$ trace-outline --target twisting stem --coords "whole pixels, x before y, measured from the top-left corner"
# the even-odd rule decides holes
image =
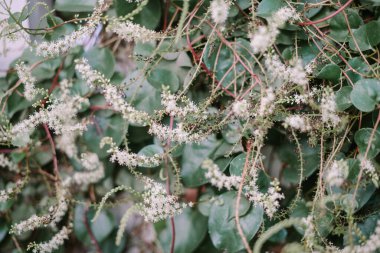
[[[244,166],[238,191],[237,196],[235,208],[235,218],[236,224],[239,234],[248,253],[252,253],[252,251],[242,229],[240,224],[239,211],[240,203],[241,199],[241,195],[245,178],[248,170],[249,158],[251,150],[251,144],[250,140],[247,144],[247,152]]]
[[[93,233],[88,220],[87,215],[88,211],[88,207],[86,207],[83,218],[85,227],[89,235],[92,242],[96,249],[96,252],[98,253],[102,253],[101,247],[100,247],[98,242],[96,238]]]
[[[171,236],[172,234],[171,242],[170,253],[174,253],[175,239],[176,238],[175,233],[175,226],[174,217],[172,217],[170,218],[171,228]],[[170,189],[170,179],[169,174],[168,161],[167,156],[170,154],[166,154],[165,160],[166,174],[166,190],[168,195],[170,195],[171,194]],[[172,131],[174,123],[174,116],[170,116],[170,123],[169,127],[170,131]],[[170,149],[171,141],[170,137],[169,139],[168,137],[167,144],[167,149]]]
[[[44,129],[46,133],[48,139],[50,143],[53,157],[54,172],[56,180],[56,181],[60,181],[59,171],[58,166],[58,162],[56,154],[56,150],[54,142],[47,125],[45,124],[43,124]]]
[[[317,24],[325,21],[335,16],[345,9],[345,8],[353,2],[353,0],[349,0],[336,11],[325,17],[315,21],[311,21],[299,23],[298,25],[303,26],[307,26]]]

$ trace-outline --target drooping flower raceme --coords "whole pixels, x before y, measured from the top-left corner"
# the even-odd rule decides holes
[[[336,109],[335,95],[332,91],[328,90],[326,90],[323,95],[322,99],[321,100],[320,108],[322,117],[322,121],[328,125],[333,126],[337,126],[341,121],[340,117],[338,116],[336,112],[337,108]]]
[[[106,145],[110,145],[110,148],[106,151],[111,154],[111,156],[110,160],[113,162],[117,162],[119,164],[123,166],[134,167],[140,166],[145,167],[154,167],[159,165],[162,159],[162,157],[158,154],[154,154],[153,156],[149,157],[148,156],[131,153],[125,150],[120,150],[113,141],[111,137],[104,137],[101,141],[100,146],[101,148],[105,146]]]
[[[192,204],[192,203],[187,204],[178,202],[178,197],[174,195],[168,195],[163,185],[152,180],[153,179],[146,178],[144,184],[144,193],[142,194],[143,202],[136,204],[136,208],[138,213],[143,216],[146,221],[152,222],[156,222],[176,215],[182,213],[183,209]]]
[[[132,42],[133,41],[138,42],[142,42],[144,43],[157,40],[161,38],[162,36],[161,34],[146,28],[137,24],[131,23],[133,22],[126,20],[128,21],[114,21],[110,23],[107,27],[107,30],[111,32],[115,33],[121,38],[128,42]]]
[[[52,237],[49,241],[37,244],[38,243],[32,243],[28,245],[28,250],[32,250],[33,253],[50,253],[56,250],[65,243],[63,242],[68,239],[70,234],[72,230],[72,224],[69,224],[69,226],[65,226],[61,228],[61,230]]]
[[[182,117],[182,118],[189,114],[195,114],[199,112],[199,108],[191,101],[187,98],[182,96],[183,97],[179,97],[175,95],[170,93],[170,91],[166,90],[165,89],[161,95],[161,103],[164,107],[167,114],[171,116]],[[184,105],[182,106],[178,106],[177,104],[180,100]]]
[[[286,127],[290,127],[294,129],[298,130],[301,132],[307,132],[311,130],[312,129],[310,125],[307,121],[306,118],[300,115],[292,115],[285,118],[284,125]]]
[[[92,14],[88,19],[86,26],[81,26],[78,30],[71,33],[62,38],[55,41],[49,42],[45,41],[39,44],[36,48],[36,54],[42,56],[47,57],[51,57],[58,56],[65,53],[74,47],[81,43],[90,35],[95,31],[97,25],[100,21],[102,12],[108,8],[108,4],[105,4],[105,0],[98,0],[95,8]]]
[[[346,179],[348,175],[349,169],[347,162],[344,160],[341,160],[337,161],[333,161],[332,165],[327,170],[325,174],[325,180],[327,184],[331,186],[335,186],[339,187],[343,184]]]
[[[32,101],[38,93],[39,91],[35,88],[36,79],[32,74],[30,68],[26,66],[24,62],[20,62],[20,63],[15,65],[15,68],[17,72],[18,76],[20,80],[24,85],[24,93],[23,93],[25,97],[28,101]]]
[[[238,188],[241,181],[241,177],[239,176],[232,175],[227,177],[224,173],[220,171],[218,166],[211,160],[209,159],[205,159],[202,164],[202,168],[207,170],[206,174],[205,172],[205,177],[210,180],[210,183],[215,186],[219,189],[225,188],[229,190],[233,187],[237,189]]]
[[[227,0],[213,0],[210,5],[211,16],[213,21],[217,24],[222,25],[225,23],[228,17],[229,8],[229,4],[225,1]]]
[[[149,119],[149,115],[145,112],[137,110],[125,101],[122,95],[115,86],[111,84],[110,80],[104,77],[105,76],[98,71],[94,70],[88,63],[85,58],[76,61],[75,69],[82,75],[82,77],[90,87],[96,87],[101,89],[104,94],[104,97],[106,101],[111,107],[114,110],[122,114],[123,118],[133,123],[144,125],[148,123]]]
[[[272,15],[268,20],[268,26],[259,26],[255,32],[251,36],[251,46],[255,54],[259,53],[263,53],[268,50],[269,47],[273,45],[278,34],[280,33],[279,30],[289,19],[296,17],[296,13],[294,9],[289,7],[283,7]]]

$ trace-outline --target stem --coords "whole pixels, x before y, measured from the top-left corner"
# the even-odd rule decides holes
[[[252,253],[252,251],[242,229],[240,224],[239,209],[241,199],[241,195],[244,183],[245,178],[247,173],[249,161],[249,157],[251,150],[251,146],[250,140],[247,144],[247,153],[244,166],[238,191],[236,203],[235,208],[235,218],[236,224],[239,234],[248,253]]]
[[[94,246],[95,246],[96,250],[97,253],[102,253],[102,251],[96,238],[93,233],[88,221],[87,215],[88,211],[88,206],[85,210],[83,220],[84,220],[84,224],[87,231]]]
[[[280,231],[281,229],[289,227],[301,223],[300,219],[296,218],[289,218],[291,219],[284,220],[279,222],[273,226],[268,229],[257,241],[253,249],[253,252],[258,253],[260,253],[263,245],[269,238]]]
[[[58,162],[56,154],[56,150],[54,142],[47,125],[45,124],[43,124],[44,129],[46,133],[48,140],[49,140],[52,152],[53,158],[54,171],[55,177],[57,181],[60,181],[59,171],[58,166]]]
[[[353,0],[349,0],[336,11],[325,17],[315,21],[310,21],[306,22],[298,23],[298,25],[303,26],[307,26],[320,23],[325,21],[335,16],[345,9],[345,8],[353,2]]]

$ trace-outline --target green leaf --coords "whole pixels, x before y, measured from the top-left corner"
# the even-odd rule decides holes
[[[354,83],[363,78],[359,73],[364,74],[368,73],[369,69],[368,65],[365,63],[361,57],[356,57],[348,60],[348,64],[352,67],[350,68],[349,66],[346,67],[346,72],[348,76],[351,80]],[[355,73],[351,68],[354,69],[357,73]]]
[[[79,0],[81,1],[75,0],[57,0],[54,7],[56,10],[64,12],[91,12],[94,8],[95,5],[97,1],[95,0]]]
[[[160,146],[156,144],[150,144],[152,145],[148,145],[141,149],[138,153],[138,155],[144,155],[148,157],[151,157],[155,155],[156,154],[162,154],[164,153],[164,149]],[[146,165],[145,167],[147,167]]]
[[[356,40],[357,43],[360,50],[363,51],[372,49],[380,43],[380,33],[374,31],[379,31],[380,29],[380,21],[371,21],[366,24],[361,26],[353,31],[353,35]],[[352,50],[359,51],[352,38],[349,41],[349,45]]]
[[[220,195],[222,201],[214,204],[211,208],[208,224],[211,239],[215,247],[221,250],[225,250],[232,253],[244,249],[244,247],[237,229],[234,217],[236,197],[236,192],[230,191]],[[259,229],[263,220],[263,209],[259,206],[252,206],[246,214],[240,217],[240,223],[244,234],[248,241],[250,241]]]
[[[103,241],[111,234],[112,230],[116,227],[113,219],[111,215],[110,214],[103,211],[94,222],[89,221],[91,226],[92,232],[93,230],[94,235],[98,242],[102,242]]]
[[[169,86],[171,92],[175,92],[178,90],[179,86],[179,80],[177,76],[173,71],[166,69],[154,68],[156,69],[152,70],[148,78],[149,83],[157,89],[162,89],[162,85]]]
[[[114,73],[115,64],[115,60],[113,54],[110,49],[106,48],[93,47],[82,55],[87,59],[90,66],[96,70],[97,70],[103,74],[106,78],[111,78]]]
[[[59,58],[55,58],[57,59],[53,59],[47,60],[40,64],[32,71],[32,75],[38,79],[39,80],[49,79],[53,78],[56,74],[56,68],[57,70],[61,63],[61,62]]]
[[[350,97],[350,95],[352,91],[352,87],[350,86],[344,86],[338,91],[336,93],[335,99],[337,108],[339,111],[343,111],[350,107],[352,104]]]
[[[341,74],[341,72],[340,67],[335,64],[331,63],[324,66],[317,75],[316,77],[322,79],[330,80],[333,81],[337,81],[339,78]]]
[[[5,238],[8,232],[8,230],[9,230],[5,220],[1,220],[0,225],[0,242]]]
[[[184,148],[183,153],[185,154],[182,158],[182,165],[181,176],[183,180],[184,185],[188,187],[196,187],[206,183],[208,180],[204,177],[205,170],[201,168],[201,165],[204,160],[209,157],[216,148],[220,142],[214,137],[216,136],[212,136],[204,141],[198,144],[197,143],[187,144]]]
[[[174,220],[176,228],[176,238],[174,248],[174,252],[179,253],[190,253],[194,251],[201,243],[205,237],[207,233],[207,218],[202,215],[197,211],[193,209],[186,208],[183,213],[179,215],[174,217]],[[160,240],[162,244],[164,252],[170,252],[171,236],[171,229],[170,222],[171,221],[167,220],[166,227],[159,235]]]
[[[359,149],[360,153],[364,155],[368,146],[371,134],[373,130],[372,128],[362,128],[355,133],[354,139]],[[378,130],[377,129],[374,133],[368,152],[367,157],[369,159],[371,159],[377,156],[377,155],[380,151],[380,131]]]
[[[229,170],[231,175],[241,176],[243,171],[244,166],[246,158],[246,153],[242,153],[237,156],[231,161]]]
[[[133,17],[133,22],[141,25],[149,29],[155,29],[158,25],[160,21],[161,17],[161,1],[153,0],[149,0],[147,5],[142,9],[142,11]],[[125,0],[114,0],[116,12],[118,16],[124,16],[130,13],[135,10],[139,3],[129,3]]]
[[[272,16],[272,14],[278,10],[282,7],[286,6],[286,2],[281,0],[264,0],[259,3],[256,14],[257,14],[257,16],[265,18]]]
[[[345,17],[343,13],[339,13],[329,20],[330,28],[330,36],[335,40],[339,42],[342,42],[347,40],[349,35],[347,24]],[[363,24],[363,22],[360,16],[356,10],[349,8],[345,10],[349,23],[351,29],[355,29],[359,27],[359,26]]]
[[[369,112],[373,111],[380,101],[380,81],[376,79],[362,79],[357,82],[356,83],[352,91],[350,96],[352,102],[355,107],[361,111],[365,112]]]
[[[84,141],[86,144],[89,150],[98,154],[101,159],[107,156],[106,148],[101,149],[99,146],[100,141],[103,137],[108,136],[113,138],[117,145],[120,145],[124,138],[126,134],[127,130],[126,124],[123,118],[119,115],[114,115],[108,118],[98,117],[93,117],[94,124],[89,124],[87,131],[84,132],[83,137]]]

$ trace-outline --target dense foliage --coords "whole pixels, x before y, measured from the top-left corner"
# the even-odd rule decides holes
[[[0,10],[9,17],[0,21],[0,38],[7,43],[17,40],[26,40],[30,46],[13,62],[0,83],[0,252],[177,252],[377,252],[380,248],[380,194],[379,190],[380,158],[380,82],[379,78],[380,2],[376,0],[287,1],[283,0],[97,0],[56,0],[52,11],[43,3],[25,6],[21,12],[12,12],[8,0],[0,0]],[[47,8],[38,27],[26,27],[25,22],[39,8]]]

